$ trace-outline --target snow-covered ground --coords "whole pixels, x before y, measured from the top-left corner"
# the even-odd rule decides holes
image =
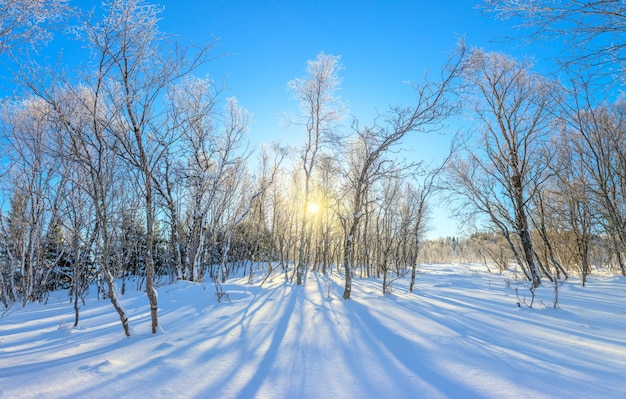
[[[130,317],[134,335],[127,339],[109,301],[90,298],[82,309],[80,327],[72,329],[73,310],[65,292],[53,294],[47,305],[32,304],[24,308],[14,307],[0,319],[0,398],[334,398],[523,398],[614,398],[626,396],[626,279],[621,277],[593,277],[584,289],[577,280],[560,287],[558,310],[552,309],[553,291],[549,286],[543,287],[533,309],[518,307],[513,276],[490,274],[479,265],[434,265],[422,267],[414,294],[407,293],[407,279],[395,281],[393,295],[382,296],[379,281],[355,279],[351,301],[341,300],[342,282],[336,277],[330,281],[324,276],[309,272],[303,288],[284,283],[281,275],[259,287],[261,277],[252,285],[244,277],[231,280],[224,286],[231,300],[216,304],[213,284],[180,283],[159,288],[160,323],[164,331],[151,335],[148,301],[142,292],[127,293],[122,302]]]

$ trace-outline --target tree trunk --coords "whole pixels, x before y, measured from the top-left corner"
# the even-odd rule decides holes
[[[414,257],[412,261],[411,268],[411,276],[409,288],[409,292],[412,293],[413,291],[416,278],[417,268],[417,261],[419,254],[420,245],[420,241],[417,237],[415,245],[415,252]],[[418,233],[416,233],[416,237]]]
[[[124,310],[121,305],[117,297],[117,295],[114,289],[114,279],[107,268],[104,272],[105,281],[107,285],[108,291],[108,295],[110,299],[111,303],[117,312],[119,316],[121,322],[126,336],[129,337],[131,336],[129,322]]]
[[[354,243],[354,238],[358,227],[359,217],[358,213],[355,213],[353,217],[352,223],[345,243],[344,250],[344,264],[345,282],[344,287],[343,298],[346,300],[350,299],[351,294],[352,282],[352,267],[351,263],[353,251]]]
[[[150,305],[151,321],[152,333],[155,334],[158,328],[158,309],[156,288],[154,286],[155,271],[153,254],[154,234],[154,214],[151,177],[150,172],[147,168],[147,163],[144,163],[145,182],[146,216],[146,290]]]
[[[529,226],[524,203],[522,181],[522,177],[518,172],[514,172],[512,178],[512,185],[514,198],[515,214],[517,229],[521,241],[524,258],[530,274],[533,288],[537,288],[541,283],[541,274],[535,261],[531,235],[529,230]],[[512,168],[517,170],[517,154],[512,155],[513,161]]]

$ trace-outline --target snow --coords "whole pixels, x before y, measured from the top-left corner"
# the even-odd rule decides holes
[[[149,303],[144,292],[128,292],[121,300],[129,315],[134,336],[125,338],[118,316],[108,301],[88,297],[78,328],[73,328],[73,310],[65,291],[52,294],[48,304],[29,304],[25,308],[13,307],[0,318],[0,398],[119,398],[123,397],[176,398],[461,398],[608,398],[623,397],[626,391],[623,380],[626,369],[626,279],[622,277],[593,277],[584,289],[576,279],[559,288],[559,309],[552,309],[553,291],[550,286],[541,287],[534,308],[518,307],[515,287],[525,293],[512,274],[490,274],[480,265],[422,265],[413,295],[407,292],[408,278],[395,281],[393,295],[383,296],[379,280],[354,278],[351,301],[341,300],[342,280],[334,274],[331,280],[321,274],[308,273],[303,288],[283,281],[282,273],[260,285],[261,273],[252,285],[245,276],[232,279],[223,286],[230,299],[217,304],[213,285],[184,282],[158,287],[161,332],[151,335]]]

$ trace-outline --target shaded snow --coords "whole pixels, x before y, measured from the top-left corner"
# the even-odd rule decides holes
[[[625,395],[623,376],[626,371],[626,278],[593,278],[584,289],[575,280],[560,288],[560,309],[552,310],[552,288],[542,287],[534,309],[516,306],[515,282],[509,287],[504,280],[513,276],[489,274],[479,265],[422,266],[413,295],[407,293],[408,280],[395,281],[392,296],[381,296],[381,281],[354,279],[352,301],[341,300],[342,280],[333,278],[328,298],[328,278],[310,272],[303,288],[282,282],[282,275],[262,286],[247,284],[247,278],[233,279],[223,286],[231,300],[216,304],[213,285],[183,282],[159,288],[160,334],[151,335],[149,303],[143,292],[132,292],[122,299],[135,335],[125,338],[118,318],[109,302],[90,298],[82,309],[80,327],[72,329],[73,311],[65,292],[53,294],[48,305],[31,304],[24,308],[12,308],[0,321],[0,398],[118,398],[122,397],[167,398],[415,398],[497,398],[518,397],[551,398],[576,397],[613,398]]]

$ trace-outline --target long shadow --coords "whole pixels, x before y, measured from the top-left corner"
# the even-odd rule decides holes
[[[264,382],[269,370],[272,368],[279,354],[279,348],[285,337],[290,324],[291,316],[293,315],[300,292],[296,290],[289,291],[288,301],[276,326],[269,346],[257,368],[255,373],[242,389],[239,393],[239,397],[251,398],[256,396]]]
[[[459,338],[446,341],[453,344],[457,352],[444,362],[463,369],[475,370],[477,375],[489,375],[489,379],[500,381],[498,385],[530,393],[545,393],[552,390],[556,392],[585,392],[585,384],[593,384],[601,376],[608,376],[607,381],[614,381],[622,367],[619,359],[623,359],[624,347],[623,341],[595,336],[598,332],[592,329],[582,330],[577,327],[576,319],[563,310],[519,309],[500,304],[494,296],[501,290],[486,289],[488,285],[484,282],[468,288],[466,283],[461,287],[435,288],[430,284],[418,301],[412,300],[410,295],[400,295],[402,306],[419,317],[440,325]],[[378,323],[379,327],[394,321],[371,307],[362,312],[364,323]],[[388,342],[384,344],[402,360],[402,355],[395,342]],[[474,395],[484,392],[485,387],[474,387]],[[446,375],[445,368],[439,367],[439,375]],[[610,394],[612,388],[608,387],[604,390]],[[583,363],[571,358],[585,359]],[[435,337],[431,331],[427,336]],[[472,391],[468,384],[467,390]],[[566,320],[553,321],[562,318]]]
[[[433,359],[429,349],[421,346],[417,343],[399,334],[380,322],[377,318],[371,315],[368,308],[355,300],[351,305],[354,320],[358,323],[356,327],[360,330],[364,337],[368,337],[372,348],[382,348],[389,353],[380,355],[385,358],[390,355],[402,365],[406,370],[410,370],[417,377],[428,384],[432,390],[425,387],[423,392],[411,392],[410,389],[422,389],[408,386],[404,389],[408,397],[419,397],[434,391],[439,395],[448,397],[477,398],[481,397],[480,393],[475,392],[469,387],[462,385],[446,374],[444,370],[437,369],[434,364],[437,359]],[[388,364],[393,364],[392,359],[387,359]],[[379,339],[383,336],[387,339]]]

